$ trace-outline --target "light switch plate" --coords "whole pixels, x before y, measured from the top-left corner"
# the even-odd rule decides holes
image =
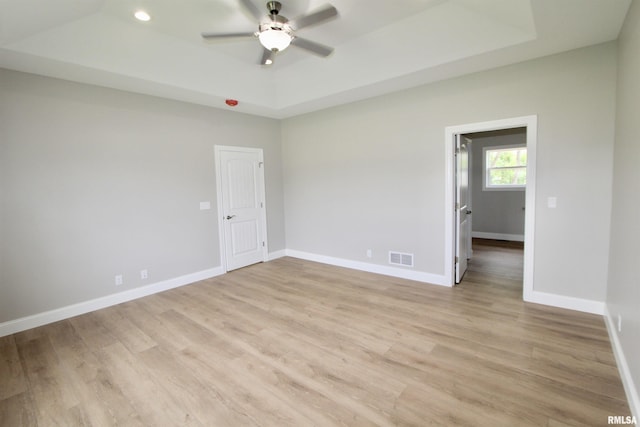
[[[555,197],[548,197],[548,208],[556,208],[557,206],[557,198]]]
[[[200,202],[200,210],[210,210],[211,208],[211,203],[208,201],[202,201],[204,202]]]

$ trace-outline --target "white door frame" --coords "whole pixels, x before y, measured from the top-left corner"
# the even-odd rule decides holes
[[[525,208],[525,231],[523,289],[523,297],[524,301],[530,301],[533,293],[534,269],[535,220],[536,172],[537,122],[537,115],[532,115],[485,122],[474,123],[445,127],[445,263],[444,267],[446,283],[453,287],[455,283],[455,273],[454,269],[455,253],[455,234],[454,229],[455,217],[455,135],[461,134],[490,131],[522,127],[526,127],[527,153],[527,176]]]
[[[217,203],[220,256],[221,267],[224,273],[228,272],[226,254],[225,234],[224,227],[225,223],[223,206],[220,155],[220,151],[232,151],[252,153],[258,153],[260,162],[264,165],[264,157],[262,148],[255,148],[235,146],[230,146],[214,145],[215,168],[216,180]],[[268,261],[268,240],[266,210],[266,197],[265,184],[264,167],[260,167],[259,186],[263,202],[263,209],[261,209],[261,216],[260,220],[263,233],[264,244],[262,250],[262,262]]]

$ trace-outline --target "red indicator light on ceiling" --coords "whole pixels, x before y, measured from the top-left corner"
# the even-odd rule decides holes
[[[226,99],[225,102],[228,106],[234,107],[238,105],[238,101],[234,99]]]

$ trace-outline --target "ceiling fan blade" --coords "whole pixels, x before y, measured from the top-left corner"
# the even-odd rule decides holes
[[[321,9],[315,12],[305,15],[292,20],[291,23],[292,27],[298,30],[302,28],[310,26],[328,20],[337,16],[338,12],[336,8],[332,5],[328,4]]]
[[[320,56],[325,57],[329,55],[333,52],[333,48],[310,40],[298,37],[296,37],[292,40],[291,44],[303,49],[307,50],[311,52]]]
[[[204,32],[200,34],[204,39],[209,40],[218,39],[239,38],[250,37],[254,37],[256,33],[252,32],[232,33],[216,33]]]
[[[251,1],[252,0],[240,0],[240,2],[245,9],[252,15],[252,17],[259,21],[265,14],[262,13]]]
[[[264,47],[260,63],[262,65],[270,65],[273,63],[274,57],[275,56],[274,52],[265,48]]]

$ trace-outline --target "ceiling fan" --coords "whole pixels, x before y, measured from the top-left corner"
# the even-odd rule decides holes
[[[295,33],[300,29],[326,21],[338,15],[337,9],[329,4],[314,12],[299,17],[291,21],[279,14],[282,6],[279,1],[270,1],[266,3],[268,15],[261,14],[257,7],[249,0],[239,0],[243,5],[259,23],[257,32],[231,33],[220,33],[202,32],[202,37],[206,40],[245,37],[257,37],[264,48],[260,61],[260,65],[271,65],[274,60],[275,54],[284,50],[291,44],[320,56],[325,57],[332,53],[334,48],[299,37]]]

